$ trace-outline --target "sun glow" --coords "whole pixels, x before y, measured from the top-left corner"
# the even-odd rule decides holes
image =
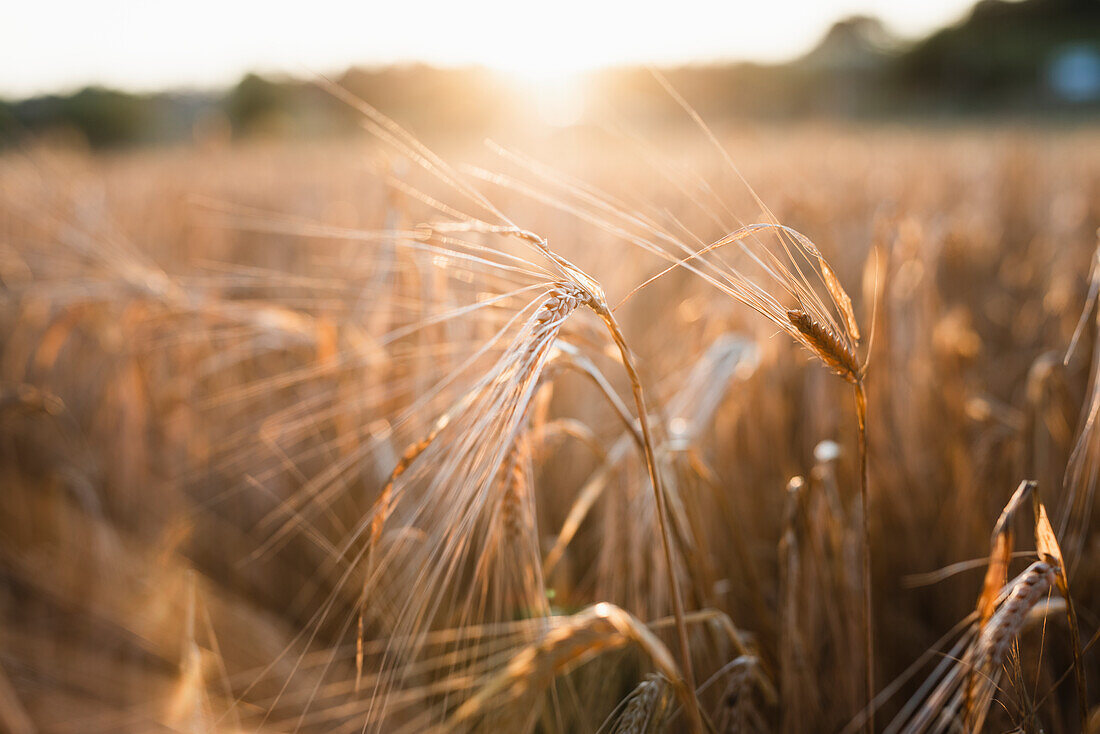
[[[530,46],[528,38],[510,38],[491,49],[481,49],[476,64],[486,67],[504,79],[535,119],[550,126],[567,126],[578,122],[585,110],[589,75],[603,67],[611,65],[614,59],[601,56],[598,49],[585,54],[572,44]]]
[[[594,58],[568,57],[545,53],[534,53],[521,57],[495,58],[495,54],[486,59],[486,65],[498,73],[519,83],[533,85],[550,83],[557,84],[579,81],[586,72],[594,71],[602,65],[601,60]]]
[[[520,102],[540,123],[554,127],[564,127],[577,123],[583,116],[587,102],[587,84],[584,76],[581,72],[566,73],[548,68],[532,68],[519,72],[511,72],[503,74],[513,88]]]

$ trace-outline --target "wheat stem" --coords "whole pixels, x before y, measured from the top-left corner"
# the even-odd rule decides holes
[[[680,648],[682,672],[688,694],[686,710],[692,731],[701,734],[704,730],[695,689],[695,680],[681,594],[677,581],[667,521],[666,499],[657,466],[642,385],[634,364],[634,360],[619,326],[604,300],[594,300],[591,305],[606,325],[621,355],[624,367],[630,380],[641,427],[647,468],[654,493],[659,528]]]
[[[873,708],[875,695],[874,672],[873,617],[871,569],[868,464],[866,418],[867,408],[865,391],[862,377],[855,382],[855,389],[858,437],[858,450],[860,469],[860,486],[862,537],[863,615],[862,623],[864,632],[866,660],[865,671],[867,716],[865,722],[865,731],[869,734],[874,733],[874,712]]]

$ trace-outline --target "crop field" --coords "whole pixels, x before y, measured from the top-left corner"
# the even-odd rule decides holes
[[[0,732],[577,732],[1100,731],[1100,525],[1095,494],[1100,472],[1100,343],[1097,317],[1100,130],[1086,125],[714,124],[641,129],[582,127],[494,142],[440,139],[433,148],[371,108],[362,107],[363,133],[339,139],[226,142],[213,135],[176,147],[90,153],[58,141],[9,150],[0,164]]]

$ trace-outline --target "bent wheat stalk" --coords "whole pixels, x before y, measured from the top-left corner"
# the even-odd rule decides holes
[[[669,591],[671,595],[681,657],[682,673],[688,694],[685,708],[693,731],[703,732],[703,724],[695,691],[695,681],[681,591],[677,580],[668,524],[669,520],[667,500],[658,467],[642,382],[636,368],[634,356],[599,284],[570,262],[550,249],[545,239],[518,227],[500,228],[501,233],[514,236],[532,245],[554,263],[569,279],[575,291],[569,295],[593,311],[605,325],[620,354],[625,371],[630,382],[641,429],[646,467],[654,494]]]
[[[695,691],[695,682],[682,599],[672,552],[666,496],[658,468],[642,384],[636,368],[635,361],[599,283],[573,264],[550,249],[546,239],[517,225],[482,194],[464,181],[449,165],[405,130],[374,108],[334,83],[327,83],[328,91],[365,115],[364,125],[376,136],[423,168],[495,223],[448,208],[447,213],[461,221],[429,223],[423,226],[430,233],[476,232],[514,237],[546,258],[564,279],[551,294],[538,318],[546,327],[545,331],[536,326],[534,330],[539,337],[544,334],[552,340],[564,317],[556,314],[557,306],[566,307],[565,315],[580,305],[586,305],[603,321],[620,353],[624,367],[630,382],[641,429],[646,466],[654,493],[667,577],[678,634],[683,678],[686,690],[685,706],[691,727],[696,733],[704,730]]]
[[[605,324],[620,352],[624,366],[631,383],[639,420],[646,464],[656,501],[658,521],[681,653],[686,695],[685,708],[693,731],[704,731],[694,692],[694,676],[692,670],[690,648],[667,522],[668,512],[664,489],[658,469],[643,389],[632,354],[599,286],[569,263],[546,248],[544,252],[559,266],[568,279],[553,285],[529,321],[531,343],[542,358],[521,356],[516,365],[508,364],[499,377],[507,377],[513,373],[538,374],[562,323],[571,313],[582,305],[591,309]],[[371,524],[368,558],[373,557],[372,549],[380,538],[382,526],[392,511],[393,489],[388,483],[376,505]],[[436,438],[438,431],[434,431],[423,440],[413,445],[391,475],[391,481],[403,479],[411,464],[419,459]],[[357,669],[361,670],[362,656],[360,652],[357,656]],[[517,416],[527,410],[525,406],[514,411]],[[532,235],[521,233],[522,238],[531,241]],[[368,561],[368,578],[374,577]],[[449,424],[449,418],[443,418],[443,428]],[[546,243],[536,239],[544,248]]]

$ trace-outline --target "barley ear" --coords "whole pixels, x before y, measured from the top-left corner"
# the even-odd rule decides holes
[[[659,674],[651,674],[629,694],[621,711],[614,723],[611,734],[656,734],[662,730],[664,721],[668,713],[669,703],[669,688],[667,680]]]
[[[802,337],[801,342],[836,374],[854,385],[861,380],[861,369],[855,353],[847,343],[827,325],[815,319],[802,309],[789,309],[786,313],[789,321],[797,330]]]

